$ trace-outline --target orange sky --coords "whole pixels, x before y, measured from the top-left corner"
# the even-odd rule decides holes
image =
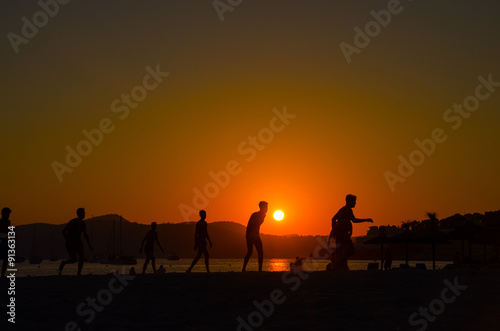
[[[186,220],[180,208],[183,204],[197,210],[193,203],[194,189],[204,190],[213,179],[209,173],[218,173],[236,161],[238,173],[202,206],[208,211],[208,221],[234,221],[245,225],[260,200],[268,200],[271,212],[280,208],[286,215],[282,222],[273,221],[270,212],[261,230],[268,234],[328,234],[332,217],[343,204],[346,193],[358,195],[355,216],[375,219],[375,225],[399,224],[404,220],[423,219],[428,210],[443,218],[458,213],[499,210],[500,177],[497,153],[500,143],[498,134],[500,97],[498,87],[482,87],[480,92],[489,94],[456,130],[443,114],[475,93],[481,76],[500,82],[497,18],[500,5],[488,2],[483,5],[460,3],[403,3],[404,10],[348,63],[338,45],[342,42],[354,44],[354,26],[362,27],[373,18],[369,11],[387,8],[387,1],[344,3],[290,1],[286,3],[246,2],[220,20],[210,3],[197,3],[120,1],[103,3],[91,1],[66,5],[49,23],[15,53],[7,37],[1,45],[3,106],[0,118],[2,188],[0,192],[0,207],[8,206],[13,210],[12,221],[17,225],[35,222],[63,223],[74,217],[76,208],[85,206],[88,216],[116,213],[134,222],[180,222]],[[406,158],[417,148],[413,140],[430,138],[434,129],[441,128],[448,138],[403,181],[394,185],[394,193],[383,174],[398,174],[399,156]],[[102,139],[71,173],[55,174],[54,162],[66,165],[67,145],[74,149],[86,138],[81,130],[93,130],[106,118],[115,130],[103,134]],[[11,2],[0,5],[4,18],[0,24],[5,36],[10,32],[21,33],[23,16],[32,17],[39,5]],[[127,105],[121,94],[147,93],[137,105]],[[270,121],[285,108],[294,119]],[[371,224],[356,224],[353,235],[363,235]],[[146,78],[157,66],[167,77]],[[252,138],[261,134],[259,146],[251,145]],[[128,108],[126,117],[112,105]]]

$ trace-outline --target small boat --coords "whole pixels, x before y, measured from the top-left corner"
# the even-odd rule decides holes
[[[167,260],[180,260],[179,256],[174,252],[170,252],[172,253],[167,254]]]
[[[96,253],[88,259],[88,263],[100,263],[107,262],[107,260],[100,254],[98,254]]]
[[[49,259],[49,261],[55,262],[53,261],[58,261],[59,258],[54,256],[51,256]]]
[[[40,264],[43,260],[43,258],[39,256],[33,256],[29,258],[29,264]]]
[[[135,257],[133,256],[127,256],[121,255],[123,256],[110,256],[110,257],[106,262],[105,264],[118,265],[137,265],[137,261]]]

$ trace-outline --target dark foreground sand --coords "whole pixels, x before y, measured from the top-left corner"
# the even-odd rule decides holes
[[[283,282],[283,273],[244,273],[140,275],[128,281],[128,285],[122,288],[118,279],[110,282],[113,276],[84,276],[80,278],[74,276],[18,278],[16,282],[16,324],[14,330],[64,330],[72,321],[84,330],[213,330],[238,329],[238,316],[248,323],[249,315],[254,319],[240,330],[327,330],[416,330],[423,326],[423,316],[415,316],[415,326],[410,325],[409,318],[411,314],[434,302],[434,312],[439,312],[436,317],[431,311],[433,322],[428,324],[428,330],[500,330],[500,270],[442,270],[438,271],[406,270],[385,271],[316,272],[309,274],[303,280],[297,275],[287,274]],[[468,288],[456,290],[461,294],[450,303],[443,303],[442,292],[447,286],[445,280]],[[103,307],[97,302],[98,311],[92,320],[86,297],[94,298],[100,296],[103,303],[110,303]],[[253,301],[269,303],[273,298],[275,302],[273,309],[268,305],[264,305],[265,314],[252,312],[258,311]],[[451,301],[455,295],[452,290],[445,290],[445,300]],[[5,330],[5,312],[2,308],[2,330]],[[6,283],[3,279],[0,284],[4,296]],[[82,313],[78,314],[76,310],[81,303]],[[110,289],[116,292],[121,291],[109,297]]]

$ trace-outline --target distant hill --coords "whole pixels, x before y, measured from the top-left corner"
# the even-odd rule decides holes
[[[87,230],[95,253],[107,255],[113,252],[120,253],[142,257],[138,252],[145,233],[150,230],[150,225],[140,224],[123,219],[120,227],[120,215],[104,215],[85,220],[87,224]],[[60,258],[66,258],[67,254],[62,233],[65,224],[59,225],[37,223],[25,225],[16,226],[16,254],[27,258],[32,252],[45,258],[53,256]],[[213,248],[209,250],[212,258],[243,258],[246,252],[245,226],[232,222],[212,222],[208,227],[213,244]],[[191,258],[195,257],[194,242],[195,223],[164,223],[158,225],[158,232],[160,241],[166,253],[175,252],[182,258]],[[272,257],[293,258],[297,256],[307,256],[314,251],[318,244],[315,236],[286,236],[260,235],[263,241],[265,257]],[[161,257],[159,248],[155,248],[156,255]],[[85,249],[87,256],[89,251],[85,243]],[[120,230],[122,235],[120,240]]]
[[[119,255],[120,249],[124,255],[134,255],[139,258],[145,256],[138,253],[141,242],[146,232],[150,230],[150,225],[136,223],[123,219],[121,227],[122,239],[120,243],[120,215],[105,215],[86,220],[88,233],[95,252],[106,256],[114,252]],[[54,256],[60,258],[67,258],[64,239],[61,232],[65,225],[56,225],[40,223],[16,226],[16,253],[21,256],[29,257],[35,243],[34,254],[47,258]],[[245,226],[234,222],[212,222],[208,227],[210,236],[214,245],[209,251],[211,256],[215,258],[243,258],[246,253]],[[326,243],[326,236],[286,236],[262,235],[265,258],[286,258],[305,257],[317,250],[319,245],[319,238]],[[173,252],[177,253],[180,258],[191,258],[195,257],[194,242],[195,222],[174,224],[168,223],[158,224],[159,239],[166,253]],[[500,230],[500,211],[479,214],[453,215],[440,221],[440,229],[449,230],[462,225],[466,220]],[[376,245],[364,245],[363,243],[368,237],[356,237],[356,252],[352,259],[378,259],[380,255],[380,248]],[[457,251],[462,251],[461,242],[455,242],[449,245],[439,245],[437,252],[437,260],[452,260]],[[424,245],[412,244],[410,248],[412,258],[418,260],[429,259],[431,255],[431,245]],[[394,259],[404,259],[404,245],[390,244]],[[493,255],[496,251],[492,245],[488,246],[486,251],[481,245],[475,244],[474,248],[476,255]],[[159,248],[155,248],[156,256],[161,257]],[[85,250],[88,257],[89,250],[85,244]]]

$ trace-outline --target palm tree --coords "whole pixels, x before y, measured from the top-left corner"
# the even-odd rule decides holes
[[[389,244],[390,240],[385,234],[386,230],[386,226],[379,226],[378,229],[379,231],[379,235],[375,237],[364,242],[365,244],[369,244],[381,245],[381,261],[380,265],[382,271],[383,270],[384,260],[384,244]]]
[[[436,245],[436,241],[438,241],[439,235],[440,234],[438,229],[439,227],[439,219],[437,218],[437,214],[434,212],[426,212],[426,214],[429,219],[425,221],[425,227],[426,229],[430,235],[431,243],[432,247],[433,263],[433,270],[435,270],[435,261]]]
[[[435,212],[426,212],[427,217],[429,218],[426,222],[430,229],[438,229],[439,225],[439,221]]]
[[[414,220],[413,222],[409,220],[407,221],[403,221],[401,227],[405,232],[401,235],[404,237],[404,241],[406,246],[405,257],[405,262],[408,266],[409,256],[409,246],[410,234],[411,236],[410,230],[412,230],[414,226]]]
[[[412,222],[408,220],[409,221],[402,221],[401,228],[406,231],[409,231],[412,226]]]

